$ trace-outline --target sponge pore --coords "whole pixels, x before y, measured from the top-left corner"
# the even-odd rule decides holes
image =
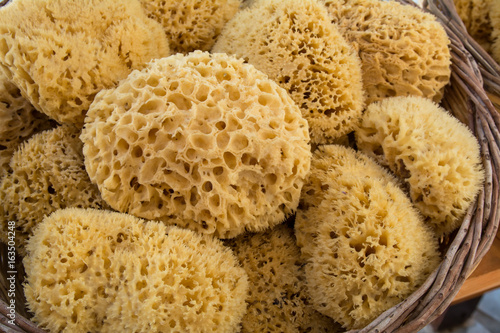
[[[415,95],[430,98],[437,102],[442,99],[444,87],[449,81],[451,73],[451,56],[448,48],[449,42],[446,32],[433,15],[423,12],[417,8],[394,1],[370,0],[324,0],[333,22],[337,24],[344,37],[358,50],[362,62],[363,82],[367,97],[368,104],[386,97]]]
[[[6,241],[9,220],[16,222],[16,248],[21,255],[25,255],[25,242],[32,233],[32,229],[41,222],[44,216],[51,213],[60,208],[72,207],[95,208],[107,207],[100,195],[96,186],[92,184],[84,168],[82,149],[83,144],[79,139],[79,130],[69,125],[63,125],[51,130],[36,134],[21,144],[14,154],[11,161],[12,173],[6,175],[0,182],[0,199],[3,203],[0,207],[0,226],[2,241]]]
[[[8,76],[37,110],[41,111],[57,121],[82,125],[87,110],[97,92],[104,88],[115,86],[118,81],[126,77],[133,69],[142,68],[145,63],[154,58],[160,58],[169,54],[168,41],[160,24],[147,17],[137,0],[122,1],[108,0],[20,0],[11,3],[3,8],[0,17],[0,67],[4,68]]]
[[[209,51],[220,33],[223,27],[235,14],[238,10],[241,4],[241,0],[213,0],[209,1],[197,0],[185,0],[181,1],[173,0],[140,0],[143,7],[147,15],[162,24],[167,36],[171,48],[173,52],[187,53],[196,50]]]
[[[232,238],[246,230],[259,231],[281,222],[297,208],[302,183],[310,167],[310,154],[308,127],[298,108],[284,90],[252,66],[225,54],[213,54],[197,51],[186,56],[179,54],[151,62],[146,70],[134,72],[116,88],[99,94],[89,110],[82,136],[86,168],[93,182],[97,184],[103,197],[114,209],[144,218],[172,221],[171,215],[178,217],[176,224],[224,238]]]
[[[298,1],[290,0],[271,0],[252,3],[250,7],[237,13],[228,23],[219,37],[212,51],[230,53],[242,58],[265,73],[287,91],[301,110],[304,117],[309,123],[312,143],[327,143],[352,131],[360,116],[364,105],[364,99],[361,75],[361,63],[357,55],[330,20],[326,9],[319,1],[313,0]]]
[[[477,140],[466,126],[430,100],[419,97],[395,97],[370,105],[363,116],[361,124],[355,135],[358,148],[392,170],[407,186],[412,202],[435,228],[437,233],[441,235],[449,234],[461,224],[461,218],[476,196],[484,179],[479,146]]]
[[[162,223],[148,222],[129,215],[115,212],[71,208],[54,212],[40,224],[27,246],[28,255],[24,260],[27,277],[25,292],[29,307],[34,314],[34,321],[53,332],[235,332],[246,309],[245,299],[248,287],[247,275],[237,262],[231,250],[215,239],[197,234],[189,230],[166,226]]]

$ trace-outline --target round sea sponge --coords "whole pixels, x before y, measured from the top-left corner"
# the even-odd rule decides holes
[[[246,310],[245,298],[247,293],[248,283],[245,271],[239,266],[231,250],[213,238],[175,227],[167,227],[162,223],[148,222],[126,214],[88,209],[71,208],[57,211],[45,219],[37,228],[27,247],[28,255],[24,260],[27,276],[25,291],[29,308],[34,314],[33,321],[52,332],[234,332]]]
[[[312,143],[326,143],[352,131],[360,116],[364,105],[364,99],[361,72],[361,63],[356,53],[350,46],[331,22],[325,7],[319,1],[313,0],[297,1],[291,0],[256,1],[248,8],[237,13],[233,19],[225,26],[212,51],[230,53],[242,58],[265,73],[287,91],[301,110],[310,127],[311,139]]]
[[[12,155],[20,143],[28,138],[35,133],[51,128],[54,124],[49,121],[48,117],[36,111],[32,105],[22,96],[20,90],[11,82],[0,68],[0,178],[7,173],[12,171],[9,165]]]
[[[494,0],[453,0],[458,14],[462,20],[469,34],[487,51],[489,51],[491,46],[491,37],[493,30],[490,14],[491,7],[498,1]]]
[[[384,311],[397,304],[416,290],[439,263],[438,244],[437,239],[431,230],[423,221],[416,210],[400,188],[388,180],[384,171],[364,170],[373,168],[375,163],[366,163],[367,159],[356,157],[354,151],[348,150],[344,153],[338,154],[339,158],[325,174],[320,203],[305,210],[298,209],[295,226],[297,234],[305,232],[300,228],[308,223],[315,226],[315,233],[308,245],[310,253],[306,266],[306,278],[311,299],[316,310],[332,318],[348,329],[356,329],[364,327]],[[350,152],[352,158],[342,158]]]
[[[82,151],[83,145],[79,138],[80,131],[69,125],[63,125],[51,130],[36,134],[21,144],[14,154],[10,164],[13,173],[5,175],[0,182],[0,199],[2,203],[0,207],[0,220],[1,240],[5,242],[10,221],[16,221],[16,248],[21,255],[25,255],[25,242],[32,233],[33,227],[42,221],[43,217],[59,209],[69,207],[96,208],[107,207],[100,195],[96,186],[92,184],[85,170]]]
[[[247,298],[247,312],[242,321],[242,332],[331,332],[335,324],[330,318],[322,315],[313,309],[305,281],[304,265],[300,258],[300,250],[295,243],[292,229],[283,224],[270,230],[260,233],[247,233],[225,243],[231,247],[249,278],[249,294]]]
[[[321,205],[330,186],[331,173],[335,172],[339,174],[345,169],[352,173],[357,173],[361,177],[367,177],[373,179],[377,179],[382,185],[391,184],[399,185],[398,180],[391,174],[374,160],[361,152],[357,152],[350,148],[338,145],[320,145],[312,156],[310,172],[303,186],[299,206],[300,212],[305,213],[311,208],[316,208]],[[318,228],[317,222],[302,218],[298,214],[295,221],[297,245],[301,248],[302,257],[307,260],[313,255],[314,240],[317,236]]]
[[[87,110],[97,92],[104,88],[113,87],[134,69],[141,68],[151,59],[169,55],[168,41],[160,24],[146,16],[138,0],[121,1],[107,0],[16,0],[3,8],[0,17],[0,67],[4,68],[8,76],[37,110],[60,122],[82,124]]]
[[[198,0],[185,0],[181,1],[169,0],[140,0],[141,3],[147,15],[162,24],[168,38],[170,46],[173,52],[187,53],[196,50],[209,51],[220,33],[223,27],[237,12],[241,4],[241,0],[214,0],[210,1]]]
[[[417,8],[394,1],[370,0],[325,0],[332,22],[336,23],[344,36],[357,50],[362,63],[363,82],[367,97],[367,103],[380,100],[386,97],[415,95],[430,98],[437,102],[442,99],[444,87],[449,81],[451,73],[451,56],[448,48],[449,40],[444,29],[433,15],[424,12]]]
[[[481,163],[480,150],[477,140],[466,126],[430,100],[419,97],[395,97],[371,104],[363,116],[360,127],[355,133],[356,141],[359,149],[374,158],[381,164],[388,167],[406,184],[411,199],[414,204],[433,226],[439,235],[449,234],[461,224],[461,218],[476,196],[484,179],[484,174]]]
[[[225,54],[214,54],[198,51],[185,56],[180,54],[151,62],[147,69],[134,72],[116,88],[98,94],[88,113],[82,135],[86,168],[93,182],[97,184],[103,197],[114,209],[147,219],[155,219],[171,223],[176,216],[176,224],[223,238],[234,237],[246,230],[259,231],[281,222],[297,208],[302,183],[310,167],[310,154],[308,127],[298,108],[284,90],[252,66]]]

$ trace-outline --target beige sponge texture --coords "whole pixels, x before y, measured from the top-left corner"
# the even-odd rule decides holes
[[[151,62],[147,69],[134,72],[116,88],[100,93],[89,110],[82,135],[86,168],[93,182],[97,184],[103,197],[114,209],[144,218],[171,221],[171,216],[177,216],[176,224],[223,238],[234,237],[246,230],[259,231],[281,222],[296,209],[304,179],[310,167],[310,154],[308,127],[298,108],[284,90],[252,66],[225,54],[212,54],[198,51],[185,56],[180,54]]]
[[[183,229],[172,227],[167,228],[163,223],[148,222],[129,215],[115,212],[71,208],[57,211],[45,219],[37,228],[27,247],[28,255],[24,260],[27,276],[25,291],[29,307],[34,314],[33,320],[41,327],[55,332],[235,332],[246,309],[245,301],[248,285],[246,273],[238,264],[234,254],[218,240]]]
[[[439,235],[449,234],[460,225],[462,216],[476,197],[484,178],[478,141],[466,126],[430,100],[419,97],[397,97],[384,100],[369,106],[364,114],[360,127],[356,132],[356,141],[359,149],[378,160],[381,164],[390,168],[406,185],[413,203],[434,227]]]
[[[493,58],[500,64],[500,1],[491,1],[490,7],[490,11],[489,16],[491,20],[492,30],[491,38],[492,42],[492,46],[490,51]]]
[[[168,41],[161,25],[157,22],[148,18],[137,0],[122,1],[106,0],[17,0],[4,7],[0,16],[0,66],[36,109],[46,114],[59,122],[83,124],[84,116],[96,93],[102,89],[115,86],[119,80],[124,79],[133,69],[142,68],[147,61],[169,55]]]
[[[2,203],[0,207],[0,222],[2,241],[6,241],[9,220],[14,221],[16,225],[16,246],[19,253],[25,255],[25,242],[32,233],[34,227],[47,215],[58,209],[69,207],[97,208],[108,207],[101,198],[97,188],[90,180],[84,168],[82,149],[83,145],[79,138],[80,131],[68,125],[63,125],[51,130],[36,134],[19,146],[12,158],[10,165],[13,171],[5,176],[0,182],[0,199]]]
[[[424,12],[418,8],[393,1],[371,0],[324,0],[333,22],[337,24],[344,36],[358,51],[362,62],[363,82],[367,97],[367,103],[380,100],[386,97],[415,95],[430,98],[437,102],[442,99],[444,87],[449,81],[451,73],[451,56],[448,47],[449,41],[444,29],[433,15]]]
[[[47,116],[36,111],[32,105],[22,96],[20,91],[7,77],[0,68],[0,178],[12,170],[9,165],[12,156],[15,150],[21,142],[27,139],[35,133],[51,128],[53,125]]]
[[[241,0],[185,0],[181,1],[171,0],[140,0],[141,3],[147,15],[162,24],[168,38],[170,46],[173,52],[187,53],[196,50],[209,51],[226,23],[235,15],[242,3]]]
[[[486,51],[490,51],[492,33],[493,31],[491,15],[491,8],[498,0],[453,0],[458,14],[462,20],[468,32]]]
[[[230,53],[242,58],[265,73],[287,91],[301,110],[310,127],[311,139],[312,143],[327,143],[352,131],[360,116],[364,105],[364,99],[360,59],[330,20],[325,7],[319,2],[315,0],[296,1],[292,0],[270,0],[253,2],[250,7],[241,11],[228,23],[219,37],[212,51]]]
[[[328,317],[322,315],[313,309],[307,288],[305,278],[304,265],[300,258],[300,250],[296,244],[292,229],[283,224],[271,230],[261,233],[248,233],[226,242],[233,250],[249,277],[249,294],[246,301],[248,305],[247,312],[242,321],[242,332],[318,332],[332,332],[336,324]]]
[[[348,159],[343,158],[341,150],[346,148],[339,147],[339,163],[334,163],[325,174],[321,203],[304,211],[298,210],[295,227],[297,233],[302,232],[300,227],[308,222],[316,227],[315,236],[309,244],[311,255],[306,265],[306,278],[313,305],[320,312],[331,317],[348,329],[358,329],[364,327],[384,311],[397,304],[416,290],[439,263],[438,244],[436,237],[423,221],[402,190],[392,182],[388,182],[384,172],[365,171],[370,165],[361,158],[361,163],[345,164],[341,161],[355,161],[359,159],[355,156]],[[381,173],[383,177],[377,177],[377,173]],[[355,151],[349,150],[353,156]]]

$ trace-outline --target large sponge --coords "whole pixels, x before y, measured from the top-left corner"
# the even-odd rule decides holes
[[[17,0],[1,9],[0,22],[0,66],[36,109],[46,114],[59,122],[82,124],[86,112],[96,93],[102,89],[115,86],[118,81],[126,77],[133,69],[142,68],[145,63],[154,58],[160,58],[169,54],[168,41],[160,24],[147,17],[137,0],[120,1],[110,0]]]
[[[88,209],[72,209],[59,210],[43,220],[27,245],[28,255],[24,260],[27,277],[25,291],[29,308],[34,314],[33,321],[52,332],[235,332],[246,308],[245,300],[248,286],[246,273],[238,264],[231,250],[212,238],[174,227],[167,228],[163,223],[147,222],[126,214]]]
[[[313,309],[305,281],[304,263],[300,259],[300,250],[295,243],[292,229],[285,225],[281,225],[262,233],[248,233],[226,242],[233,250],[249,277],[249,295],[246,301],[248,305],[246,313],[242,321],[242,332],[317,332],[332,332],[336,324],[328,317],[322,315]]]
[[[82,135],[86,168],[93,182],[97,184],[103,197],[114,209],[144,218],[172,221],[171,216],[177,216],[177,224],[220,237],[233,237],[246,230],[259,231],[282,222],[297,206],[304,178],[309,170],[310,154],[308,127],[298,108],[284,90],[252,66],[225,54],[214,54],[198,51],[185,56],[180,54],[151,62],[147,69],[134,72],[116,88],[100,93],[89,110]]]
[[[310,223],[316,226],[315,236],[309,244],[311,255],[306,265],[306,278],[313,305],[320,312],[331,317],[348,329],[356,329],[364,327],[384,311],[400,302],[418,288],[439,262],[438,245],[436,237],[420,218],[418,213],[402,190],[384,176],[377,178],[377,173],[384,175],[384,171],[376,172],[365,169],[374,167],[375,163],[367,163],[363,158],[359,164],[356,156],[346,159],[342,155],[350,154],[354,155],[354,151],[341,152],[341,148],[337,148],[339,160],[332,156],[333,165],[325,174],[321,195],[323,199],[320,204],[305,211],[299,210],[296,219],[296,233],[302,233],[301,226]],[[354,164],[344,164],[343,161],[354,161]]]
[[[324,0],[334,23],[338,24],[340,30],[344,36],[358,51],[362,62],[363,82],[367,97],[367,104],[387,97],[415,95],[430,98],[437,102],[442,99],[444,87],[449,81],[451,73],[451,57],[448,47],[449,41],[445,31],[435,17],[417,8],[394,1],[370,0]]]
[[[185,0],[181,1],[171,0],[140,0],[143,7],[148,16],[161,23],[168,37],[170,46],[173,52],[187,53],[196,50],[209,51],[215,42],[223,27],[235,14],[238,10],[242,0],[214,0],[210,1],[202,0]]]
[[[218,39],[212,51],[229,53],[245,59],[278,83],[287,90],[293,99],[300,106],[303,116],[308,120],[312,143],[324,143],[329,142],[351,131],[359,119],[364,105],[364,99],[361,75],[361,64],[358,57],[331,22],[325,7],[316,0],[295,1],[291,0],[256,1],[248,8],[239,12],[225,27]]]
[[[51,128],[54,124],[44,114],[37,112],[34,108],[21,94],[20,90],[11,82],[0,68],[0,178],[12,170],[9,165],[12,155],[20,143],[28,138],[35,133]]]
[[[33,227],[39,223],[45,215],[49,214],[60,208],[72,207],[95,208],[108,207],[101,198],[97,188],[90,180],[84,168],[82,149],[83,145],[79,138],[79,131],[69,125],[63,125],[51,130],[38,133],[20,145],[13,156],[10,165],[12,169],[12,173],[6,175],[0,182],[0,199],[2,203],[0,207],[0,222],[2,241],[6,241],[9,220],[14,221],[16,225],[16,246],[19,253],[25,255],[25,242],[32,233]]]
[[[484,177],[481,162],[479,145],[477,140],[466,126],[430,100],[419,97],[395,97],[371,104],[363,116],[361,124],[355,135],[358,148],[392,170],[408,187],[410,197],[413,203],[434,227],[439,235],[449,234],[461,224],[461,218],[478,193]]]

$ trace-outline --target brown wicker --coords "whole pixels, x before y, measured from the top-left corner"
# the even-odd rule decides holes
[[[500,66],[468,35],[464,26],[457,14],[452,0],[429,0],[423,3],[424,9],[434,14],[444,25],[451,41],[452,60],[452,71],[451,84],[447,87],[442,105],[470,127],[479,139],[486,176],[484,186],[475,203],[468,211],[461,227],[451,239],[444,241],[445,248],[443,261],[420,288],[401,303],[386,311],[365,328],[349,332],[416,332],[444,312],[457,293],[460,287],[489,249],[497,232],[500,216],[498,198],[500,192],[498,179],[500,168],[500,117],[494,106],[500,106]],[[24,305],[22,290],[23,269],[20,265],[21,258],[16,258],[19,265],[16,282],[19,293],[16,297],[16,325],[8,325],[7,293],[8,287],[6,279],[6,246],[1,246],[0,251],[1,272],[0,285],[0,332],[25,332],[38,333],[45,332],[29,321]],[[411,0],[398,0],[403,3],[414,4]],[[8,0],[0,1],[0,7],[6,4]]]

